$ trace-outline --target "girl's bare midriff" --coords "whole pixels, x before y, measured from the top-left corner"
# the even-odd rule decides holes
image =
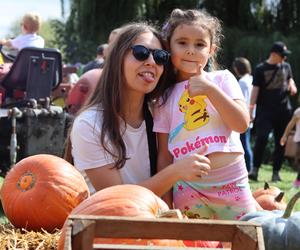
[[[228,165],[234,162],[236,162],[240,160],[244,157],[242,153],[238,152],[233,152],[235,153],[229,152],[231,153],[221,152],[216,152],[208,155],[206,156],[210,159],[211,163],[211,169],[215,169],[223,167]]]

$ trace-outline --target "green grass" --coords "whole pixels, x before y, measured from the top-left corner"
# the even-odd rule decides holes
[[[294,169],[287,165],[283,165],[282,169],[280,170],[280,174],[282,181],[278,182],[271,182],[272,172],[272,166],[268,165],[262,165],[259,171],[258,181],[257,182],[250,180],[250,186],[252,191],[253,191],[259,188],[263,187],[265,182],[268,182],[270,186],[275,186],[279,188],[286,193],[285,194],[286,201],[289,201],[292,196],[298,191],[300,190],[293,187],[293,183],[296,178],[297,174]],[[300,211],[300,201],[298,201],[295,205],[293,212],[294,211]]]

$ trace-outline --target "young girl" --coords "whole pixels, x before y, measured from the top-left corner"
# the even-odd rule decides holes
[[[92,184],[91,191],[98,191],[110,186],[122,184],[139,184],[152,190],[156,195],[161,196],[171,188],[180,179],[192,181],[198,180],[200,175],[205,174],[209,168],[209,160],[203,155],[198,154],[201,150],[184,159],[173,164],[151,177],[150,173],[152,160],[149,150],[149,140],[154,138],[147,136],[148,127],[152,132],[152,126],[147,121],[150,113],[145,101],[156,87],[161,84],[161,79],[170,54],[163,49],[159,33],[152,27],[143,23],[133,23],[123,27],[109,51],[100,79],[85,106],[78,112],[73,124],[70,135],[74,164],[78,169],[86,174]]]
[[[240,141],[239,134],[245,132],[249,123],[249,116],[242,92],[234,76],[227,70],[206,72],[204,69],[210,60],[213,71],[215,53],[220,43],[221,33],[221,27],[218,20],[206,13],[195,10],[185,10],[175,9],[172,13],[164,28],[164,35],[170,46],[171,60],[175,70],[175,77],[178,83],[162,91],[161,101],[154,110],[154,131],[158,132],[159,145],[158,168],[162,169],[171,163],[184,158],[201,148],[207,147],[206,154],[211,163],[211,170],[197,182],[180,180],[173,188],[173,204],[189,217],[197,218],[238,219],[247,212],[255,211],[255,202],[252,196],[248,182],[248,174],[246,169],[243,148]]]

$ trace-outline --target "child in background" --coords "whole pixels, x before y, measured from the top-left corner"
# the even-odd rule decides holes
[[[13,48],[18,50],[18,51],[25,47],[33,47],[44,48],[44,44],[45,44],[44,40],[41,36],[37,35],[37,33],[40,29],[42,23],[41,18],[38,14],[34,13],[28,13],[23,16],[23,17],[21,25],[22,29],[22,34],[13,39],[2,39],[0,40],[0,44],[9,47]]]
[[[239,80],[238,81],[245,99],[246,103],[249,108],[250,105],[250,99],[252,88],[252,84],[253,78],[251,74],[251,65],[249,61],[245,58],[243,57],[238,57],[234,59],[233,64],[233,69]],[[245,158],[246,166],[249,174],[251,172],[253,164],[253,153],[251,148],[251,144],[250,140],[251,134],[250,128],[248,128],[244,134],[243,132],[240,136],[241,141],[245,152]]]
[[[236,79],[228,70],[222,70],[216,71],[215,57],[222,37],[220,21],[206,12],[195,10],[186,10],[174,9],[162,31],[170,47],[171,59],[174,69],[169,78],[178,81],[168,82],[161,91],[161,98],[154,111],[154,131],[158,133],[158,170],[162,170],[166,165],[188,156],[201,148],[206,150],[206,155],[209,159],[211,164],[211,170],[201,175],[200,181],[195,182],[180,180],[173,187],[173,197],[164,197],[170,206],[172,201],[175,207],[191,218],[238,219],[245,214],[256,210],[255,205],[248,182],[248,175],[245,165],[244,153],[239,133],[243,133],[247,130],[249,123],[249,113],[243,95]],[[209,60],[211,68],[207,73],[204,69],[207,65]]]
[[[292,129],[296,126],[296,131],[294,136],[293,139],[295,141],[297,145],[296,154],[295,156],[297,157],[300,153],[300,107],[298,107],[294,112],[292,117],[286,128],[282,137],[280,141],[280,143],[283,147],[286,144],[288,136]],[[300,188],[300,172],[299,159],[298,162],[298,172],[297,177],[293,184],[294,186],[295,187]]]

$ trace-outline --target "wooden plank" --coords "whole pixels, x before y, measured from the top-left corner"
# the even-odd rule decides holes
[[[66,233],[65,235],[64,250],[72,250],[72,228],[73,220],[69,220],[68,218],[67,222]]]
[[[257,227],[256,229],[257,233],[258,245],[258,250],[265,250],[265,246],[264,242],[263,233],[262,227]]]
[[[249,226],[249,222],[238,221],[208,220],[195,219],[191,220],[167,219],[146,219],[127,217],[97,216],[84,216],[85,219],[96,221],[96,228],[95,237],[120,238],[134,238],[157,239],[161,238],[164,239],[206,240],[228,241],[231,242],[236,232],[238,226]],[[83,217],[77,216],[72,216],[71,219],[78,219]],[[257,224],[251,223],[254,231]]]
[[[72,250],[83,250],[81,249],[88,250],[93,250],[93,243],[95,236],[95,224],[96,224],[94,220],[88,220],[81,219],[77,220],[73,220],[72,229],[73,227],[72,234]]]
[[[153,246],[143,246],[125,245],[120,245],[102,244],[94,244],[94,249],[116,250],[176,250],[174,249],[179,250],[220,250],[220,248],[207,248],[183,247],[175,247],[177,248],[171,247]],[[221,249],[226,250],[231,250],[229,249],[223,248]]]
[[[241,227],[242,226],[237,226],[237,229],[232,241],[232,250],[241,250],[239,249],[248,250],[257,250],[257,234],[255,229],[257,229],[251,226],[247,226]]]
[[[161,219],[151,219],[128,217],[104,216],[76,215],[71,215],[68,220],[72,221],[72,249],[83,249],[88,250],[93,249],[93,242],[94,237],[114,238],[133,238],[156,239],[198,240],[232,242],[232,250],[264,250],[263,236],[261,226],[256,223],[240,221],[212,220],[207,220],[195,219],[189,220],[173,218]],[[131,250],[140,249],[164,249],[169,250],[171,247],[144,246],[95,244],[94,249],[133,249]],[[177,249],[188,249],[186,248],[178,248],[172,247],[172,250]],[[190,249],[203,249],[201,248],[187,248]],[[69,250],[69,248],[64,249]]]

